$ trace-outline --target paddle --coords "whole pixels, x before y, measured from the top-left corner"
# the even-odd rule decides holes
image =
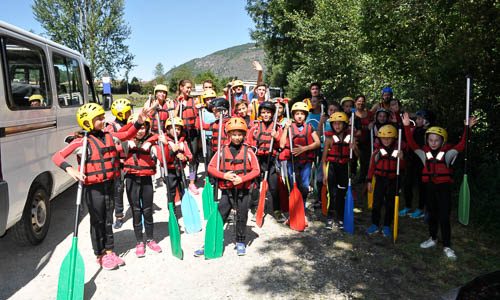
[[[83,189],[83,182],[79,180],[76,204],[76,212],[73,236],[71,249],[65,257],[61,266],[59,276],[57,298],[58,300],[83,299],[84,289],[85,269],[83,259],[78,249],[78,237],[79,213]],[[81,160],[79,172],[83,174],[86,161],[88,141],[87,133],[86,131],[83,140]]]
[[[177,165],[176,171],[181,180],[183,186],[184,192],[181,202],[181,209],[184,220],[185,229],[187,234],[198,232],[202,230],[201,221],[198,207],[194,198],[189,192],[183,168],[179,158],[176,157],[175,161]],[[174,118],[175,117],[171,116],[171,121],[173,130],[174,140],[176,144],[178,144],[178,140],[174,122]]]
[[[398,236],[398,229],[399,207],[399,186],[400,164],[400,158],[399,156],[401,151],[401,147],[402,131],[400,127],[398,130],[398,154],[397,158],[396,177],[396,184],[395,188],[396,188],[394,211],[394,215],[393,236],[393,241],[395,244]]]
[[[169,236],[171,245],[172,255],[182,260],[183,258],[183,251],[181,246],[181,242],[178,221],[174,214],[174,210],[170,210],[170,204],[172,204],[172,209],[175,200],[171,198],[169,191],[169,187],[168,172],[165,152],[164,149],[164,144],[160,141],[158,141],[163,162],[163,174],[165,182],[165,185],[169,208],[169,222],[168,220]],[[164,135],[160,125],[160,120],[159,113],[156,113],[156,117],[158,125],[158,135],[162,136]],[[179,234],[175,233],[179,232]]]
[[[345,201],[344,218],[344,231],[350,234],[354,234],[354,202],[352,193],[351,172],[351,162],[353,154],[353,150],[351,146],[350,148],[349,160],[348,167],[348,187]],[[351,139],[350,141],[351,145],[354,143],[354,123],[355,115],[354,117],[355,110],[353,107],[351,117]]]
[[[293,140],[291,134],[291,127],[288,128],[288,133],[290,148],[290,154],[292,162],[292,173],[293,187],[290,193],[289,206],[289,225],[292,230],[300,231],[304,231],[305,227],[306,227],[305,220],[304,202],[302,196],[299,189],[297,185],[294,167],[293,148]],[[286,111],[287,117],[290,121],[290,117],[288,101],[285,101],[286,107]]]
[[[202,196],[202,206],[203,210],[204,220],[208,220],[209,216],[211,215],[214,201],[213,188],[209,181],[208,170],[208,164],[207,151],[205,131],[201,127],[202,151],[205,167],[205,185],[203,189]],[[203,108],[200,108],[200,112],[199,114],[200,120],[200,124],[203,124]]]
[[[205,259],[212,259],[222,257],[224,246],[224,226],[222,217],[218,209],[219,201],[213,201],[213,205],[212,212],[208,219],[206,227],[205,236],[205,246],[204,251]],[[217,160],[216,167],[219,172],[220,168],[220,162],[221,140],[223,120],[224,116],[222,110],[219,115],[218,142],[217,147],[218,145],[217,153],[215,153]],[[215,188],[215,193],[218,198],[218,180],[217,178]]]
[[[327,187],[328,185],[323,184],[322,186],[321,195],[321,204],[322,214],[327,217],[327,212],[329,203]],[[325,142],[325,125],[323,122],[323,129],[322,127],[323,132],[322,136],[323,142],[323,146]],[[326,167],[326,168],[323,169],[323,177],[326,176],[328,168],[328,163]],[[322,103],[321,108],[321,116],[323,116],[324,112],[324,107]],[[322,165],[321,161],[321,157],[320,160],[320,165]]]
[[[268,190],[268,183],[267,179],[270,168],[270,163],[272,155],[274,142],[274,137],[271,137],[269,152],[267,160],[267,168],[264,174],[263,181],[262,179],[259,200],[256,215],[256,225],[260,228],[263,224],[263,218],[265,205],[265,201]],[[273,127],[272,131],[273,133],[276,129],[278,113],[276,109],[273,119]]]
[[[367,193],[368,209],[372,209],[373,205],[373,198],[374,188],[376,183],[376,179],[374,175],[372,178],[371,184],[372,188],[370,192],[369,190]],[[373,126],[371,130],[370,129],[371,147],[371,154],[373,154],[374,142],[374,137]]]
[[[465,136],[466,140],[465,147],[464,172],[463,180],[460,189],[459,193],[458,218],[460,223],[464,225],[468,225],[469,221],[470,199],[470,192],[468,183],[467,170],[468,151],[469,125],[469,111],[470,107],[471,87],[471,77],[467,75],[466,80],[467,87],[466,96],[466,129]]]

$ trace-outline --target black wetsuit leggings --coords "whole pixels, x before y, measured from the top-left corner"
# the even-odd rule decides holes
[[[103,254],[105,250],[112,250],[114,247],[114,240],[112,226],[113,222],[114,200],[114,180],[106,181],[105,182],[87,185],[84,185],[83,190],[83,198],[87,206],[90,217],[90,230],[92,245],[95,255],[99,255]]]
[[[267,180],[268,182],[268,190],[266,196],[265,212],[268,214],[272,214],[275,210],[279,210],[280,206],[277,187],[278,183],[278,177],[274,158],[271,158],[270,163],[269,171]],[[261,184],[265,173],[268,169],[267,158],[269,157],[266,155],[264,156],[257,156],[261,170],[261,175],[257,179],[257,191]],[[257,195],[256,200],[254,197],[252,200],[251,208],[257,208],[258,204],[259,197]],[[260,193],[257,194],[260,195]]]
[[[246,225],[247,223],[250,198],[249,190],[237,190],[232,189],[228,190],[222,190],[222,196],[220,200],[218,208],[221,215],[225,223],[232,208],[236,210],[237,214],[236,221],[236,242],[244,243],[246,238]]]
[[[332,218],[335,212],[338,221],[342,221],[342,223],[344,219],[345,197],[347,192],[348,182],[348,167],[347,163],[343,164],[333,163],[335,162],[329,162],[328,169],[328,190],[329,194],[330,202],[328,210],[328,218]]]
[[[386,226],[390,226],[393,220],[394,216],[394,212],[396,189],[396,179],[390,179],[386,177],[380,176],[376,176],[376,183],[374,188],[373,197],[372,220],[372,224],[379,226],[381,216],[381,212],[382,206],[385,206],[385,213],[383,225]]]
[[[132,209],[133,225],[135,235],[137,242],[143,242],[143,235],[142,231],[143,227],[143,219],[144,221],[144,227],[147,240],[153,240],[153,234],[154,225],[153,218],[153,195],[152,176],[139,176],[127,174],[125,178],[126,191],[129,204]]]

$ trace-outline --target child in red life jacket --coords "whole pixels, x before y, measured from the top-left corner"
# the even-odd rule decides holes
[[[457,145],[452,145],[446,144],[448,135],[445,129],[437,126],[430,127],[426,132],[426,144],[422,147],[415,142],[411,133],[409,115],[405,113],[402,121],[405,129],[407,140],[409,146],[421,160],[424,166],[422,170],[422,181],[428,206],[429,218],[429,228],[430,238],[426,241],[420,244],[420,248],[429,248],[437,245],[438,224],[441,229],[441,234],[443,241],[444,253],[449,259],[456,260],[456,254],[451,248],[451,227],[450,222],[452,175],[453,171],[452,166],[459,152],[463,151],[465,144],[465,126],[464,133],[460,141]],[[469,123],[472,128],[477,122],[476,118],[471,117]]]
[[[266,197],[266,213],[273,214],[278,222],[284,222],[285,220],[280,211],[280,205],[277,187],[278,182],[276,166],[276,162],[280,138],[282,131],[278,124],[274,127],[273,119],[276,112],[276,103],[269,101],[264,101],[259,107],[259,120],[255,121],[254,125],[249,131],[247,135],[247,141],[249,145],[256,149],[256,154],[261,170],[261,175],[258,180],[260,184],[266,170],[269,170],[267,180],[269,184],[269,188]],[[258,197],[252,201],[251,209],[256,210],[258,203]],[[274,138],[273,148],[271,154],[269,152],[270,143]],[[271,155],[269,160],[269,155]]]
[[[111,122],[106,126],[105,131],[112,133],[120,131],[123,127],[125,131],[129,128],[124,127],[127,125],[127,121],[130,116],[132,112],[132,105],[129,99],[122,98],[120,99],[114,100],[111,106],[111,113],[115,116],[115,120]],[[115,216],[116,220],[113,226],[116,230],[122,227],[124,215],[123,198],[124,188],[123,175],[121,175],[119,180],[115,180],[115,190],[114,194],[115,200]],[[124,157],[122,151],[120,151],[120,166],[123,170],[123,163]]]
[[[326,137],[322,161],[325,175],[323,179],[323,184],[328,186],[328,190],[330,201],[327,218],[326,229],[332,229],[334,222],[334,213],[336,216],[336,223],[339,228],[343,227],[345,201],[349,179],[348,168],[350,151],[351,147],[357,152],[356,144],[353,143],[353,138],[350,133],[349,126],[349,119],[346,113],[342,112],[335,112],[330,116],[329,121],[334,134]]]
[[[169,110],[173,114],[175,109],[175,105],[174,101],[167,98],[168,94],[168,86],[161,84],[157,84],[154,89],[154,99],[148,100],[144,105],[144,107],[157,107],[162,110],[158,112],[160,119],[160,128],[163,128],[165,122],[169,117]],[[152,121],[152,125],[151,132],[158,132],[158,127],[157,120],[155,116],[156,111],[149,116]]]
[[[114,138],[125,140],[134,137],[149,113],[149,109],[143,109],[134,125],[126,132],[109,133],[103,131],[105,110],[97,103],[88,103],[80,107],[77,112],[78,125],[88,132],[88,146],[87,157],[83,174],[66,162],[65,158],[74,153],[81,156],[83,138],[77,138],[64,148],[53,155],[52,159],[55,164],[65,171],[73,178],[84,182],[83,194],[82,196],[87,205],[90,217],[92,245],[99,264],[106,270],[114,269],[125,264],[123,260],[113,252],[114,244],[112,225],[113,221],[114,199],[114,182],[120,175],[120,164]]]
[[[283,150],[282,157],[288,161],[287,165],[290,182],[290,186],[293,186],[292,177],[292,171],[296,173],[298,187],[301,192],[305,204],[309,190],[312,163],[317,155],[315,149],[320,148],[320,140],[312,125],[304,123],[310,110],[305,102],[297,102],[292,107],[291,113],[294,121],[288,120],[285,124],[280,140],[280,146]],[[290,154],[290,147],[288,135],[288,129],[290,126],[293,145],[293,152]],[[293,155],[293,165],[291,155]]]
[[[212,110],[214,114],[216,119],[213,123],[209,124],[203,124],[203,129],[208,130],[209,128],[212,132],[212,137],[211,141],[212,147],[212,153],[215,153],[218,149],[219,127],[220,120],[222,119],[221,142],[222,146],[227,143],[227,137],[226,133],[224,129],[225,125],[229,119],[227,116],[229,109],[229,104],[227,100],[223,98],[217,98],[212,100],[209,107],[209,110]]]
[[[387,124],[381,127],[378,131],[377,135],[380,141],[379,147],[375,149],[371,156],[367,179],[367,189],[370,193],[373,188],[371,184],[373,176],[377,177],[373,193],[372,224],[367,230],[367,234],[371,235],[379,231],[382,204],[385,207],[385,213],[382,231],[384,237],[391,237],[391,231],[390,227],[394,216],[394,203],[396,194],[397,166],[397,159],[400,158],[400,168],[404,169],[403,153],[404,145],[401,146],[401,151],[398,151],[398,145],[397,141],[398,135],[397,129],[392,125]]]
[[[220,151],[215,154],[208,167],[208,173],[219,179],[218,186],[222,192],[222,196],[219,203],[219,211],[225,223],[232,208],[236,210],[236,246],[237,254],[241,256],[246,254],[246,247],[245,243],[246,235],[246,227],[248,216],[248,212],[250,201],[250,188],[253,179],[260,175],[260,169],[257,159],[251,147],[247,144],[243,142],[248,129],[244,120],[237,117],[232,117],[226,124],[226,130],[231,142],[225,145],[221,145]],[[220,159],[219,164],[219,169],[217,169],[217,160]]]
[[[164,145],[164,149],[166,158],[167,170],[167,181],[169,194],[168,201],[170,202],[174,201],[177,188],[180,196],[182,198],[185,189],[180,188],[182,181],[182,176],[184,176],[184,170],[187,164],[192,158],[192,154],[190,150],[183,134],[183,130],[184,124],[181,118],[175,117],[166,121],[166,142]],[[174,212],[177,218],[181,218],[180,201],[179,204],[175,206],[175,210]],[[159,148],[158,151],[161,164],[163,166],[163,162],[160,150]],[[175,140],[175,135],[177,135],[178,140],[176,144]]]
[[[127,196],[132,212],[134,233],[136,238],[136,257],[143,257],[145,254],[145,245],[142,231],[143,227],[142,220],[144,220],[144,227],[146,235],[146,245],[155,252],[160,253],[161,249],[154,239],[153,234],[153,192],[152,177],[156,172],[156,158],[159,156],[155,147],[159,136],[151,133],[151,121],[147,119],[137,133],[134,139],[122,143],[123,151],[126,155],[123,168],[125,174],[125,180]],[[134,123],[138,116],[133,114],[129,119],[129,123]]]

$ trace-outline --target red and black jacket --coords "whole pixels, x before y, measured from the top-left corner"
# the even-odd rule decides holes
[[[291,126],[291,133],[293,146],[306,146],[312,144],[314,141],[312,135],[314,129],[311,124],[304,123],[302,131],[299,130],[295,122],[293,122]],[[295,161],[300,163],[313,162],[316,156],[316,151],[311,150],[305,152],[298,156],[293,158]],[[287,138],[286,144],[281,154],[280,155],[280,159],[285,160],[289,160],[291,157],[289,138]]]
[[[157,139],[157,135],[152,135],[145,139],[138,141],[127,141],[127,157],[124,162],[123,171],[127,174],[132,174],[138,176],[150,176],[156,174],[156,158],[152,155],[151,151],[156,143]]]
[[[345,136],[341,135],[333,134],[332,137],[332,143],[330,149],[324,149],[329,152],[327,152],[327,161],[339,164],[345,164],[349,162],[350,150],[349,146],[351,142],[351,134],[346,134]],[[343,131],[346,132],[346,130]]]
[[[253,127],[248,131],[247,136],[247,143],[256,149],[256,156],[267,156],[269,153],[270,144],[272,139],[273,122],[272,121],[267,124],[264,121],[260,120],[258,121],[254,121]],[[279,142],[282,131],[278,123],[276,127],[276,132],[278,132],[278,136],[273,143],[273,147],[272,156],[276,157],[279,146]]]

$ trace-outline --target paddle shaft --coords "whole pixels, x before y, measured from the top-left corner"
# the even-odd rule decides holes
[[[217,159],[217,163],[216,165],[217,171],[220,171],[220,161],[221,153],[220,155],[221,146],[221,142],[222,128],[224,120],[224,110],[223,110],[219,112],[219,116],[218,133],[218,137],[217,152],[216,154],[218,155]],[[219,179],[217,178],[216,177],[215,192],[216,198],[218,198],[218,183]]]
[[[350,143],[353,144],[354,142],[354,127],[355,111],[357,111],[353,108],[351,111],[351,124]],[[350,149],[349,155],[348,172],[348,186],[351,186],[351,165],[353,154],[353,150],[351,146]]]
[[[467,174],[467,165],[468,157],[469,129],[470,129],[469,124],[470,108],[471,88],[472,83],[471,82],[471,77],[467,75],[466,80],[467,89],[466,92],[466,116],[465,121],[466,125],[465,138],[465,146],[464,153],[465,151],[464,166],[464,174]]]
[[[79,214],[81,201],[83,193],[83,181],[80,180],[78,185],[78,189],[76,203],[76,210],[75,217],[74,232],[73,237],[78,237],[79,219]],[[84,134],[82,149],[81,159],[79,171],[82,175],[84,173],[86,160],[87,156],[88,138],[88,134],[86,131]]]
[[[292,133],[291,128],[291,124],[289,128],[288,127],[288,132],[290,151],[290,155],[292,162],[292,179],[294,183],[296,182],[295,177],[294,163],[293,152],[292,153],[293,147],[293,141],[291,133]],[[286,111],[287,119],[291,121],[290,116],[288,101],[285,102],[286,106],[285,107]]]
[[[270,163],[272,155],[274,142],[274,138],[275,137],[271,136],[271,140],[270,144],[269,151],[267,159],[267,168],[265,172],[263,181],[267,180],[268,173],[270,169]],[[273,133],[276,129],[277,123],[277,118],[278,114],[277,109],[276,107],[276,111],[273,117],[273,127],[272,131]]]
[[[178,169],[176,169],[176,174],[181,177],[181,179],[184,189],[187,189],[187,184],[186,180],[180,159],[176,157],[175,159]],[[178,139],[174,122],[174,119],[172,115],[170,118],[171,119],[172,127],[174,138],[175,143],[178,144]],[[179,168],[181,172],[179,173]],[[181,104],[181,108],[182,110],[182,106]]]
[[[166,189],[167,195],[167,199],[170,198],[170,194],[168,190],[169,188],[168,175],[168,171],[167,166],[166,157],[164,149],[164,145],[163,142],[159,141],[161,155],[162,155],[164,173],[163,176],[164,176]],[[164,134],[161,128],[160,123],[160,119],[159,112],[156,112],[156,117],[158,125],[158,135],[160,136],[164,136]],[[169,199],[172,200],[173,202],[173,199]]]

